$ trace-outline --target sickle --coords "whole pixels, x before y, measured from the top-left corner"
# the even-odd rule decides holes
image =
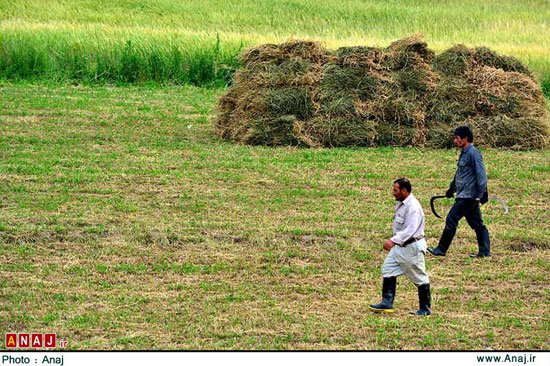
[[[442,218],[436,211],[434,205],[434,201],[437,199],[446,198],[446,196],[444,195],[439,195],[431,197],[430,202],[430,207],[433,214],[438,218]],[[509,209],[506,203],[499,197],[495,195],[488,196],[488,200],[492,200],[497,201],[500,203],[504,210],[504,214],[508,214],[509,210]]]
[[[488,197],[488,200],[495,200],[499,202],[502,206],[504,210],[504,214],[508,214],[509,209],[506,203],[500,197],[493,195],[492,195]]]
[[[437,199],[444,198],[447,196],[443,195],[439,195],[431,197],[430,202],[430,207],[433,214],[438,218],[442,218],[436,211],[434,205],[434,201]]]

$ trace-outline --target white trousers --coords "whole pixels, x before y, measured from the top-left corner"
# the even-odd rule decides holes
[[[425,256],[427,249],[427,244],[425,238],[418,241],[411,243],[404,247],[396,245],[391,249],[382,266],[382,277],[396,277],[404,274],[417,286],[429,283],[429,279],[425,269]]]

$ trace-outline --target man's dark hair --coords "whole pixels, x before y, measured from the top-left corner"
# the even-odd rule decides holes
[[[406,178],[400,178],[396,180],[395,179],[394,184],[397,183],[401,189],[405,189],[406,190],[410,193],[412,192],[412,187],[410,181]]]
[[[467,137],[467,141],[471,143],[473,142],[473,134],[471,130],[468,126],[460,126],[454,130],[454,136],[458,136],[461,138]]]

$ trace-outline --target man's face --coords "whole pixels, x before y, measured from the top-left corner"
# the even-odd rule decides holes
[[[396,200],[401,201],[403,201],[405,197],[404,191],[401,188],[398,183],[394,183],[392,192]]]
[[[458,148],[463,148],[467,145],[468,141],[467,137],[461,138],[460,136],[456,135],[454,139],[455,146]]]

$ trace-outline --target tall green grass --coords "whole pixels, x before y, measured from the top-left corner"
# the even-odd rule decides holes
[[[233,73],[239,62],[237,57],[244,44],[221,44],[219,38],[203,40],[188,39],[183,42],[172,39],[157,39],[153,37],[131,36],[116,38],[89,37],[85,34],[61,32],[36,32],[32,33],[16,31],[0,33],[0,76],[9,79],[21,80],[28,79],[44,79],[62,81],[103,82],[120,82],[124,83],[147,82],[182,84],[191,84],[199,86],[223,86],[230,82]]]
[[[306,38],[323,42],[329,48],[354,45],[370,45],[385,46],[394,40],[419,32],[423,33],[430,47],[439,52],[457,43],[473,46],[485,45],[501,53],[517,57],[531,67],[550,96],[550,39],[547,35],[550,24],[550,2],[546,0],[453,0],[442,2],[423,0],[408,2],[396,0],[378,1],[326,0],[321,2],[313,0],[257,1],[192,0],[177,2],[169,0],[55,0],[10,0],[0,2],[0,77],[12,79],[35,77],[54,79],[137,81],[165,81],[203,85],[224,83],[236,63],[239,47],[271,42],[281,42],[291,38]]]

